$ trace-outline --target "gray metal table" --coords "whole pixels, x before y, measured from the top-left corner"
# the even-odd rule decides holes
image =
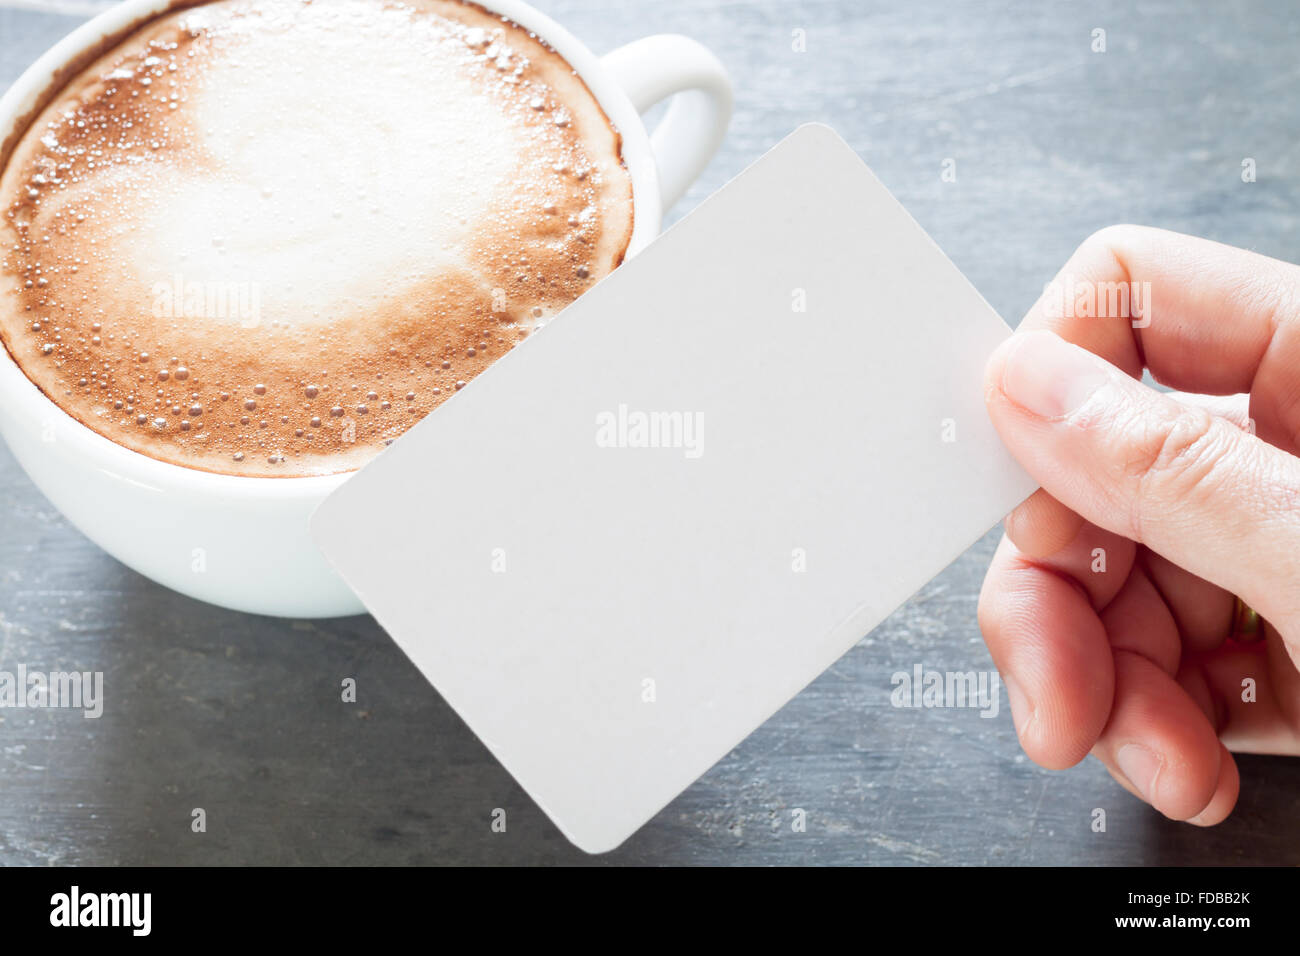
[[[1300,859],[1300,760],[1243,757],[1240,806],[1228,823],[1208,831],[1169,822],[1129,798],[1093,760],[1064,773],[1039,770],[1020,754],[1006,706],[990,721],[973,710],[893,709],[890,675],[918,663],[941,671],[990,667],[975,621],[976,595],[995,537],[973,548],[618,851],[594,861],[572,849],[368,617],[302,623],[251,617],[203,606],[158,587],[108,558],[62,519],[0,448],[0,666],[105,671],[107,707],[99,721],[64,711],[0,711],[0,863],[363,864],[464,863],[1294,863]],[[1092,4],[704,0],[540,0],[539,5],[599,51],[651,32],[685,32],[712,46],[733,72],[739,100],[726,147],[677,212],[691,207],[804,120],[836,126],[1004,316],[1015,322],[1080,239],[1111,221],[1137,221],[1188,231],[1292,260],[1300,259],[1299,23],[1288,3]],[[0,0],[0,86],[8,83],[98,0]],[[342,678],[358,680],[358,704],[339,703]],[[190,832],[192,808],[207,810],[207,833]],[[1107,833],[1089,829],[1094,807],[1108,810]],[[1256,159],[1258,182],[1241,182],[1242,158]],[[491,832],[491,812],[508,810],[508,832]],[[790,809],[807,810],[807,832],[792,831]],[[1106,29],[1107,52],[1091,51],[1093,28]],[[957,182],[941,182],[941,166],[954,158]],[[806,30],[806,53],[792,50],[793,30]]]

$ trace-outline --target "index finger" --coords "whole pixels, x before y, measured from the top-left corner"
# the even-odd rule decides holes
[[[1023,320],[1020,329],[1046,329],[1097,354],[1137,378],[1145,366],[1158,382],[1186,391],[1218,395],[1250,391],[1252,413],[1260,436],[1290,451],[1300,431],[1300,266],[1211,241],[1153,228],[1125,225],[1108,227],[1092,235],[1077,249]]]

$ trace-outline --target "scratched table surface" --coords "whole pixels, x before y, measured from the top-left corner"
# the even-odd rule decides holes
[[[891,675],[917,666],[951,672],[991,667],[976,625],[976,597],[996,536],[972,548],[617,851],[592,859],[573,849],[368,616],[324,621],[276,620],[215,609],[161,588],[105,556],[57,513],[0,445],[0,669],[103,671],[106,703],[97,721],[66,710],[0,710],[0,864],[1290,864],[1300,861],[1300,760],[1243,757],[1240,805],[1227,823],[1208,831],[1170,822],[1128,796],[1093,759],[1061,773],[1039,769],[1020,753],[1005,700],[992,719],[975,710],[893,708]],[[1300,69],[1295,60],[1300,24],[1289,4],[1150,0],[1144,3],[937,2],[854,0],[539,0],[539,5],[599,52],[652,32],[685,32],[710,46],[731,70],[738,97],[726,145],[675,213],[681,215],[805,120],[823,120],[839,130],[992,303],[1014,325],[1079,240],[1108,222],[1135,221],[1196,233],[1286,259],[1300,260]],[[92,0],[0,0],[0,87],[102,4]],[[340,682],[356,679],[358,702],[341,702]],[[192,832],[192,810],[204,808],[207,832]],[[1244,159],[1255,160],[1256,182],[1242,182]],[[1092,830],[1095,808],[1106,810],[1105,833]],[[496,809],[505,810],[505,833],[490,826]]]

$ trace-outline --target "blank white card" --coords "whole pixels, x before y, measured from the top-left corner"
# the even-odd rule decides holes
[[[846,144],[827,126],[803,126],[400,439],[323,503],[312,523],[319,545],[389,634],[571,841],[592,853],[613,849],[641,826],[1035,489],[1003,449],[983,410],[981,370],[1009,329]]]

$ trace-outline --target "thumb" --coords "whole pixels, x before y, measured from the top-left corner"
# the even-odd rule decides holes
[[[1097,356],[1045,330],[1014,334],[991,357],[986,372],[986,401],[991,419],[1006,445],[1027,471],[1053,496],[1096,525],[1139,542],[1177,564],[1241,597],[1289,639],[1296,639],[1300,607],[1300,460],[1198,407],[1182,404],[1149,388]]]

